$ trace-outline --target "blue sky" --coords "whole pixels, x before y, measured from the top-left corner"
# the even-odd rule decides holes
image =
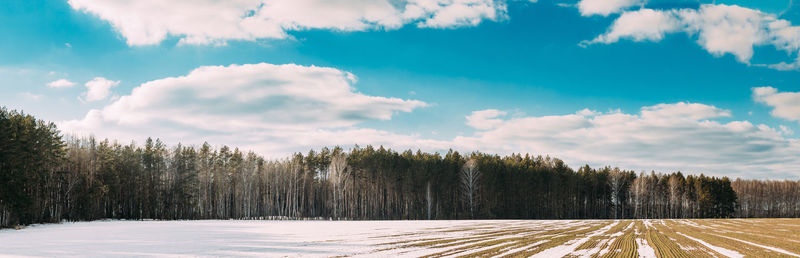
[[[1,6],[0,10],[0,104],[58,123],[64,133],[140,141],[147,136],[162,137],[168,142],[228,144],[254,150],[270,157],[330,145],[370,144],[437,151],[452,148],[463,151],[478,150],[497,153],[528,152],[562,157],[573,167],[588,163],[594,166],[611,165],[640,170],[681,171],[747,177],[800,178],[800,163],[792,158],[800,153],[800,74],[796,68],[800,41],[800,6],[789,1],[647,1],[517,1],[485,0],[451,1],[397,1],[393,4],[371,6],[355,1],[275,1],[243,1],[240,7],[212,1],[179,1],[165,7],[138,0],[138,5],[126,6],[126,1],[102,0],[44,1],[12,1]],[[201,125],[186,116],[222,121],[232,126]],[[227,89],[260,92],[267,95],[224,93]],[[227,84],[228,80],[244,80],[237,88]],[[330,94],[332,101],[307,95]],[[253,26],[243,25],[248,18],[257,18]],[[63,79],[61,88],[47,85]],[[290,82],[280,87],[272,81]]]

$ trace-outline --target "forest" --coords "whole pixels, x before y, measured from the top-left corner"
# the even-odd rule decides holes
[[[39,223],[104,219],[157,220],[198,219],[335,219],[357,220],[434,219],[586,219],[661,218],[800,217],[800,181],[748,180],[676,173],[637,172],[610,167],[592,168],[587,165],[574,170],[557,158],[517,154],[502,156],[478,152],[462,153],[452,150],[444,154],[407,150],[400,152],[382,147],[326,148],[295,154],[282,160],[267,160],[253,152],[225,146],[215,147],[207,143],[200,146],[180,145],[169,146],[157,139],[147,139],[143,145],[61,135],[56,125],[19,112],[0,108],[0,227]]]

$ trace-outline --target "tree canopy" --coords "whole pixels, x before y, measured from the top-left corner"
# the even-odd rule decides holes
[[[143,145],[123,144],[106,139],[61,137],[55,125],[15,111],[0,109],[0,227],[62,220],[125,219],[268,219],[283,218],[368,219],[560,219],[790,217],[800,217],[800,181],[780,181],[738,180],[700,175],[641,173],[609,167],[592,168],[587,165],[574,170],[558,158],[517,154],[502,156],[476,152],[464,154],[452,150],[442,154],[408,150],[400,152],[382,147],[326,148],[277,160],[267,160],[253,152],[248,152],[226,146],[214,147],[207,143],[200,146],[168,145],[157,139],[147,139]]]

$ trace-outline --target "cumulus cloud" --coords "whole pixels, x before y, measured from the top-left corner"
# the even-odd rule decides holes
[[[127,140],[155,136],[171,140],[198,144],[205,140],[245,147],[249,146],[270,154],[307,149],[313,146],[381,142],[377,139],[392,139],[391,143],[414,143],[417,137],[393,135],[384,131],[354,128],[357,123],[373,120],[389,120],[396,112],[407,112],[428,105],[423,101],[371,96],[356,92],[352,85],[357,81],[353,74],[332,68],[292,65],[260,64],[199,67],[185,76],[166,78],[147,82],[133,89],[130,95],[123,96],[101,109],[90,111],[83,119],[63,122],[60,126],[66,131],[81,134],[95,133],[99,136]]]
[[[453,141],[453,145],[463,149],[478,149],[483,151],[501,153],[524,152],[552,155],[563,159],[573,166],[588,164],[595,166],[616,165],[631,169],[643,170],[678,171],[748,177],[798,177],[800,169],[800,143],[797,139],[785,138],[786,130],[762,125],[755,125],[747,121],[718,122],[714,119],[731,116],[730,111],[699,103],[681,103],[642,107],[638,114],[628,114],[617,111],[603,113],[581,111],[569,115],[521,117],[506,119],[496,122],[493,127],[480,131],[472,136],[457,137]]]
[[[698,120],[732,116],[731,115],[730,111],[703,104],[695,103],[678,102],[673,104],[660,104],[652,106],[644,107],[641,110],[641,116],[650,120],[663,119],[673,120],[678,119]]]
[[[682,32],[692,35],[696,35],[698,44],[715,56],[730,54],[736,57],[738,61],[749,64],[754,52],[754,47],[761,46],[772,46],[778,50],[785,51],[790,56],[796,55],[800,49],[800,27],[791,25],[790,21],[779,19],[775,15],[734,5],[724,5],[704,4],[698,9],[680,9],[658,10],[644,8],[637,10],[624,12],[609,28],[607,32],[582,44],[601,43],[607,44],[616,42],[622,39],[629,39],[635,41],[660,41],[667,33]],[[796,69],[796,63],[788,63],[784,62],[767,66],[777,69]]]
[[[146,45],[157,44],[170,36],[179,37],[182,44],[204,44],[223,43],[227,40],[251,40],[267,38],[280,39],[288,37],[287,31],[311,29],[328,29],[342,31],[359,31],[379,29],[394,29],[413,23],[420,27],[445,28],[476,25],[485,20],[496,20],[504,18],[506,14],[505,2],[498,0],[360,0],[245,0],[227,1],[205,0],[175,0],[171,1],[149,0],[134,1],[120,0],[69,0],[70,6],[74,9],[95,15],[111,24],[120,34],[126,38],[129,45]]]
[[[582,0],[576,4],[582,16],[586,16],[597,15],[608,16],[609,14],[616,13],[636,5],[642,4],[642,0]]]
[[[421,149],[427,151],[445,151],[450,148],[465,152],[476,150],[501,154],[525,152],[559,157],[575,167],[585,164],[596,166],[612,165],[638,170],[678,171],[747,177],[800,178],[800,141],[786,136],[792,133],[788,128],[776,128],[747,121],[719,121],[733,116],[731,111],[710,105],[684,102],[660,104],[642,107],[638,112],[580,110],[571,114],[539,116],[510,115],[505,111],[491,109],[475,111],[466,117],[466,125],[477,130],[473,134],[440,140],[364,127],[367,121],[391,120],[398,113],[412,112],[428,105],[424,101],[367,95],[355,90],[356,77],[350,73],[332,68],[288,64],[287,65],[261,64],[200,67],[184,76],[164,78],[147,82],[102,108],[89,111],[83,119],[59,122],[59,128],[70,134],[87,135],[93,133],[98,136],[124,141],[135,140],[140,142],[149,136],[158,137],[172,143],[201,144],[205,141],[215,144],[226,144],[258,152],[272,158],[281,158],[293,153],[326,146],[381,145],[397,149]],[[777,106],[799,102],[772,88],[754,88],[754,99]],[[775,114],[799,114],[788,109]]]
[[[499,118],[504,116],[508,113],[506,111],[502,111],[495,109],[488,109],[486,110],[476,111],[472,112],[470,116],[466,116],[467,125],[476,129],[486,130],[487,129],[491,129],[504,121]]]
[[[680,28],[680,20],[676,18],[674,14],[670,12],[658,11],[650,9],[642,9],[636,11],[626,12],[614,21],[607,33],[600,35],[590,42],[584,42],[584,44],[589,43],[603,43],[608,44],[618,42],[620,39],[625,38],[635,41],[660,41],[666,33],[675,32]]]
[[[740,62],[748,62],[753,54],[753,47],[770,43],[768,40],[773,29],[772,23],[778,21],[775,16],[755,10],[737,6],[715,5],[703,5],[699,11],[683,11],[679,13],[686,24],[689,32],[698,33],[698,43],[711,53],[719,56],[728,53],[733,54]]]
[[[53,81],[46,84],[48,86],[46,87],[55,88],[68,88],[73,86],[77,84],[66,79],[58,79],[60,80]]]
[[[765,104],[773,108],[771,114],[776,117],[792,121],[800,121],[800,92],[779,92],[778,89],[771,87],[757,87],[752,89],[753,93],[753,99],[757,102]]]
[[[402,15],[403,19],[407,21],[411,21],[418,20],[417,25],[421,27],[444,28],[466,26],[475,26],[479,24],[484,20],[488,20],[495,21],[505,17],[506,13],[506,4],[502,1],[486,0],[411,0],[406,5]]]
[[[95,77],[95,78],[85,83],[84,85],[87,89],[87,92],[84,93],[85,98],[83,99],[86,101],[97,101],[105,99],[110,95],[110,89],[113,87],[118,85],[121,81],[114,81],[101,77]]]

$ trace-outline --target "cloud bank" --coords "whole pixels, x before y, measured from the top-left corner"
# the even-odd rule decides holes
[[[179,44],[220,45],[230,40],[287,39],[291,31],[318,29],[341,31],[393,30],[408,25],[424,28],[451,28],[476,26],[485,21],[500,21],[508,18],[507,0],[252,0],[219,1],[213,0],[178,0],[170,1],[148,0],[135,1],[117,0],[68,0],[73,9],[94,15],[108,22],[132,46],[155,45],[170,37],[179,38]],[[614,43],[624,39],[635,41],[660,41],[667,34],[681,32],[696,38],[699,45],[715,56],[732,55],[740,62],[749,64],[754,54],[754,47],[771,46],[787,53],[790,59],[778,63],[758,65],[780,70],[795,70],[800,68],[800,26],[792,26],[788,20],[780,19],[774,14],[735,5],[703,4],[696,8],[682,8],[662,9],[664,5],[640,0],[581,0],[575,5],[582,16],[602,16],[619,15],[604,34],[580,43],[583,46]]]
[[[93,134],[123,141],[135,140],[141,143],[147,136],[159,137],[171,143],[200,144],[205,141],[215,144],[226,144],[256,151],[269,157],[280,158],[293,153],[326,146],[381,145],[397,149],[421,149],[427,151],[445,151],[450,148],[464,152],[479,151],[502,154],[527,153],[557,156],[575,167],[585,164],[596,166],[612,165],[638,170],[678,171],[747,177],[800,178],[800,141],[788,136],[792,131],[744,121],[720,122],[733,116],[729,110],[701,103],[665,103],[642,107],[636,114],[618,111],[602,112],[585,109],[572,114],[541,116],[509,116],[507,111],[492,109],[474,111],[466,117],[466,125],[474,129],[474,133],[445,140],[436,140],[365,127],[363,122],[389,120],[399,113],[413,112],[429,105],[423,101],[361,94],[354,88],[357,79],[353,74],[333,68],[289,64],[281,65],[262,64],[199,67],[185,76],[164,78],[147,82],[102,108],[89,111],[83,119],[59,122],[59,127],[67,133],[83,135]],[[754,88],[754,99],[775,107],[775,115],[796,119],[795,93],[782,93],[772,88]]]
[[[604,113],[580,111],[574,114],[551,116],[537,116],[513,118],[495,122],[492,128],[479,131],[473,136],[455,138],[453,144],[465,148],[500,153],[523,152],[554,155],[563,159],[573,166],[587,163],[594,166],[613,165],[636,170],[678,171],[749,177],[800,177],[800,161],[796,158],[800,153],[800,140],[785,137],[788,132],[761,124],[757,125],[747,121],[718,122],[714,120],[731,116],[731,111],[704,104],[679,102],[642,107],[638,114],[628,114],[617,111]]]
[[[123,140],[141,140],[149,136],[160,137],[169,141],[199,144],[205,141],[228,144],[255,149],[267,155],[283,155],[296,151],[306,151],[312,147],[361,143],[382,143],[393,145],[399,141],[415,145],[416,138],[412,136],[401,136],[382,131],[353,127],[362,122],[372,120],[389,120],[397,112],[408,112],[428,105],[423,101],[371,96],[359,93],[351,86],[357,81],[353,74],[332,68],[288,64],[280,65],[262,63],[256,64],[200,67],[181,77],[171,77],[147,82],[132,90],[131,94],[122,97],[101,109],[91,110],[83,119],[63,122],[59,126],[66,131],[84,135],[94,133],[101,137]]]
[[[800,26],[792,26],[790,22],[782,19],[778,19],[776,15],[734,5],[724,5],[704,4],[698,9],[677,9],[659,10],[643,8],[624,12],[615,20],[606,33],[598,36],[593,40],[582,42],[584,46],[597,43],[608,44],[615,43],[622,39],[628,39],[634,41],[660,41],[666,34],[680,32],[697,37],[697,43],[710,53],[716,56],[731,54],[740,62],[749,64],[754,54],[754,47],[765,46],[771,46],[778,50],[786,52],[789,57],[796,57],[800,51]],[[766,65],[772,68],[782,70],[797,69],[797,60],[790,63],[783,63]]]
[[[174,0],[170,1],[152,0],[129,1],[125,0],[69,0],[70,6],[74,9],[95,15],[108,22],[133,46],[158,44],[169,36],[180,37],[180,43],[189,44],[221,44],[228,40],[287,39],[289,31],[313,29],[327,29],[341,31],[387,30],[399,28],[407,24],[414,24],[419,27],[447,28],[477,25],[484,20],[494,21],[505,18],[506,12],[505,1],[485,0],[275,0],[240,0],[228,1],[206,0]]]

